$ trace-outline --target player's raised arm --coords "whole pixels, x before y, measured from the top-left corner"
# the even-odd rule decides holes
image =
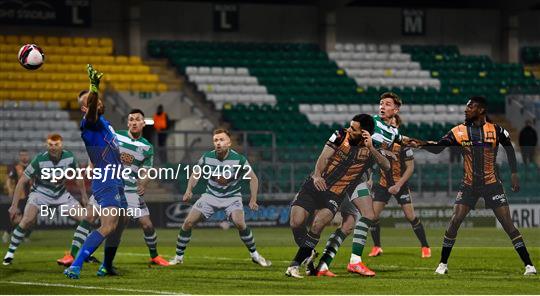
[[[384,156],[373,146],[373,142],[370,133],[365,130],[361,133],[364,139],[364,143],[366,147],[370,150],[379,166],[384,170],[388,170],[391,168],[390,161]]]
[[[91,64],[87,64],[87,69],[88,75],[90,82],[89,92],[87,100],[87,111],[85,116],[86,120],[93,123],[97,122],[99,114],[98,109],[99,98],[98,97],[100,80],[103,74],[94,69]]]
[[[499,141],[505,150],[511,171],[511,175],[512,191],[517,192],[520,190],[519,179],[517,172],[517,163],[515,151],[512,145],[509,133],[503,128],[497,125],[497,132],[499,133],[498,138],[501,140]]]

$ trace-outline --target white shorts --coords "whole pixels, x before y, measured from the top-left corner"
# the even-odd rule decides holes
[[[239,197],[220,198],[204,193],[198,201],[194,204],[193,209],[195,209],[202,213],[206,220],[213,215],[216,211],[223,210],[225,211],[227,217],[229,217],[233,211],[238,210],[243,210],[242,197],[238,196]]]
[[[128,206],[128,209],[133,209],[134,211],[133,210],[134,215],[132,217],[133,219],[137,219],[145,216],[149,216],[149,210],[143,198],[135,192],[125,192],[125,194]],[[139,209],[140,210],[135,210],[135,209]]]
[[[134,214],[129,218],[136,219],[146,216],[149,216],[149,210],[143,198],[135,192],[124,192],[128,204],[127,209],[131,209]],[[98,204],[95,199],[93,195],[89,198],[89,205],[95,206]]]
[[[43,205],[46,206],[55,206],[66,205],[70,208],[81,207],[79,202],[73,197],[67,191],[58,198],[57,199],[51,198],[43,194],[38,192],[32,191],[29,195],[27,205],[33,205],[39,208]]]
[[[370,197],[371,195],[367,182],[363,182],[359,184],[358,184],[352,193],[349,197],[350,202],[351,201],[357,198],[361,198]]]

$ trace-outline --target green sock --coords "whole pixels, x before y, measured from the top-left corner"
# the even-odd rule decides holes
[[[187,231],[184,231],[181,227],[180,230],[178,237],[177,235],[176,255],[179,256],[183,256],[185,252],[185,250],[191,238],[191,230]]]
[[[154,229],[149,230],[151,231],[144,232],[144,236],[145,242],[149,250],[150,256],[152,258],[154,258],[158,256],[157,247],[157,235]]]
[[[370,226],[373,225],[373,221],[370,220],[366,218],[363,217],[359,219],[359,220],[356,224],[354,231],[353,241],[352,248],[352,254],[356,255],[361,257],[363,252],[364,247],[366,242],[367,234],[368,231]]]
[[[90,223],[86,220],[82,220],[79,224],[74,234],[71,247],[70,254],[75,258],[77,255],[79,250],[85,241],[90,232],[92,227]]]
[[[26,234],[26,230],[22,229],[18,224],[14,230],[13,230],[11,238],[9,247],[8,248],[8,254],[12,254],[13,255],[17,249],[19,245],[24,239]]]
[[[347,236],[338,228],[335,232],[331,234],[328,240],[322,256],[319,263],[318,269],[320,269],[323,264],[326,264],[327,269],[330,266],[333,260],[337,253],[340,246],[343,242]]]

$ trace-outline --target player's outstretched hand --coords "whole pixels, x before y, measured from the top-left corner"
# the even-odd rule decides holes
[[[405,137],[403,139],[403,143],[406,147],[407,146],[414,148],[418,148],[424,145],[428,142],[421,140],[415,138]]]
[[[93,67],[91,64],[87,64],[87,69],[88,75],[90,82],[90,90],[96,93],[99,88],[100,79],[102,78],[103,74],[95,69]]]
[[[259,207],[256,201],[257,200],[250,200],[249,204],[249,208],[254,211],[258,211]]]
[[[186,192],[183,197],[183,201],[186,202],[188,202],[192,197],[193,193],[191,192]]]
[[[519,178],[517,173],[512,173],[511,176],[511,182],[512,188],[511,188],[513,192],[519,192],[520,190]]]
[[[312,176],[313,182],[318,191],[326,191],[327,189],[327,187],[325,181],[322,177],[318,176]]]

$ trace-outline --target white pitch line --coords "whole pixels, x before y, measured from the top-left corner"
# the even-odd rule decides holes
[[[0,281],[0,283],[17,285],[32,286],[57,287],[70,288],[74,288],[90,290],[107,290],[125,292],[133,292],[150,294],[177,295],[187,295],[182,293],[176,292],[167,291],[149,290],[140,289],[118,288],[111,288],[91,286],[74,285],[54,283],[36,282],[30,282],[8,281]]]

